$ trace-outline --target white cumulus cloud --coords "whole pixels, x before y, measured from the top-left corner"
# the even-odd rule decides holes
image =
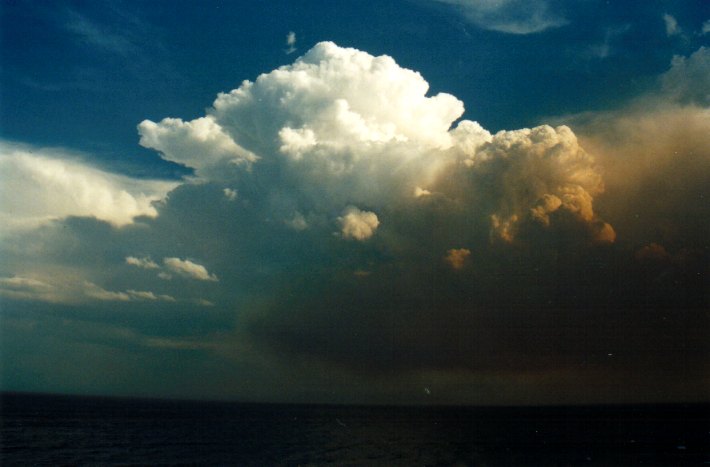
[[[142,145],[157,149],[165,158],[194,168],[198,178],[222,184],[225,196],[239,192],[242,203],[257,203],[264,218],[275,218],[296,230],[339,221],[343,237],[363,240],[372,236],[383,218],[378,214],[419,199],[436,198],[471,204],[468,216],[486,221],[495,237],[510,241],[520,236],[521,228],[534,222],[551,230],[565,223],[565,215],[587,225],[592,237],[602,241],[613,241],[613,228],[598,218],[592,202],[605,189],[593,157],[582,150],[570,128],[545,126],[491,134],[474,121],[456,121],[464,111],[462,102],[448,94],[427,95],[428,84],[419,73],[401,67],[389,56],[380,56],[322,41],[291,65],[281,67],[227,93],[220,93],[206,116],[189,122],[169,117],[158,123],[145,120],[139,127]],[[375,212],[359,212],[352,206],[367,206]]]
[[[139,142],[142,146],[158,150],[164,159],[195,169],[197,176],[206,175],[219,178],[221,168],[229,164],[240,165],[253,163],[258,157],[241,147],[225,133],[212,117],[206,116],[187,122],[177,118],[165,118],[159,124],[146,120],[137,125],[141,137]]]

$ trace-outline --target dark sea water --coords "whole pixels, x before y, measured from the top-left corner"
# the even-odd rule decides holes
[[[710,465],[710,405],[523,408],[378,407],[272,405],[15,394],[1,394],[1,465],[326,465],[702,465]]]

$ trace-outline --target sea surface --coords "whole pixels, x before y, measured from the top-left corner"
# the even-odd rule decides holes
[[[384,407],[244,404],[236,403],[40,395],[5,393],[1,395],[0,466],[51,465],[349,465],[493,465],[668,465],[710,465],[710,405],[670,405],[510,408],[426,407]]]

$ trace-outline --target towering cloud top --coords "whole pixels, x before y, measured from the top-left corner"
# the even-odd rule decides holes
[[[344,238],[368,239],[383,219],[381,211],[412,203],[417,193],[437,194],[453,201],[471,203],[466,215],[485,219],[495,236],[512,242],[525,223],[534,221],[546,228],[554,226],[563,211],[577,222],[589,224],[594,240],[613,241],[613,228],[595,218],[592,199],[604,189],[592,158],[579,147],[575,136],[567,127],[502,132],[493,136],[474,122],[462,121],[452,130],[452,125],[463,114],[463,103],[446,93],[428,96],[428,84],[418,73],[399,67],[390,56],[377,56],[322,41],[290,65],[259,76],[255,82],[245,81],[238,89],[220,94],[206,116],[189,122],[169,117],[158,123],[143,121],[139,126],[142,145],[159,150],[165,158],[194,168],[199,179],[226,184],[224,189],[237,189],[257,202],[287,224],[299,218],[300,231],[308,225],[307,218],[326,219],[332,229],[342,228]]]
[[[451,95],[441,94],[427,98],[428,84],[418,73],[400,67],[388,56],[374,57],[364,52],[349,48],[341,48],[330,42],[321,42],[292,64],[260,76],[255,83],[245,82],[240,88],[219,96],[214,104],[214,114],[229,134],[254,151],[275,150],[297,157],[299,145],[295,147],[284,140],[284,133],[303,135],[301,148],[319,145],[340,150],[353,144],[398,141],[412,141],[442,148],[450,144],[447,133],[451,123],[463,113],[463,104]]]

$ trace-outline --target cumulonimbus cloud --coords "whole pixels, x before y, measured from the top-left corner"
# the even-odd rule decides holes
[[[567,127],[544,127],[491,134],[474,122],[462,121],[451,128],[463,112],[463,103],[447,93],[427,97],[428,85],[418,73],[399,67],[389,56],[374,57],[366,53],[321,42],[294,63],[260,76],[255,82],[245,81],[238,89],[219,95],[207,116],[188,122],[169,117],[158,123],[143,121],[139,126],[142,145],[158,149],[164,158],[195,168],[198,178],[225,184],[224,190],[235,190],[271,204],[265,208],[277,212],[283,223],[292,224],[294,219],[330,217],[331,221],[340,223],[344,238],[368,239],[383,219],[380,214],[357,215],[353,211],[333,217],[332,211],[343,212],[351,206],[391,207],[436,190],[441,195],[473,204],[468,215],[483,216],[496,236],[512,242],[525,222],[535,220],[546,228],[555,228],[555,213],[567,212],[578,221],[589,224],[596,240],[613,241],[613,228],[596,217],[592,199],[604,190],[593,157],[580,148],[573,133]],[[493,185],[494,189],[481,190],[483,184]]]
[[[289,65],[278,68],[217,97],[206,116],[188,122],[173,118],[140,123],[141,144],[158,150],[163,157],[196,169],[192,181],[173,191],[156,224],[191,229],[191,238],[207,238],[225,247],[207,260],[220,266],[220,284],[230,283],[260,304],[244,308],[240,332],[263,344],[296,353],[305,352],[352,367],[363,362],[345,351],[348,344],[378,361],[385,356],[377,345],[368,347],[367,342],[391,341],[382,334],[386,318],[428,331],[416,337],[405,332],[396,339],[407,357],[373,366],[408,369],[419,364],[408,354],[431,352],[420,364],[437,366],[449,357],[452,365],[482,366],[480,359],[466,363],[466,355],[450,356],[455,347],[437,345],[437,334],[453,327],[469,328],[478,310],[489,310],[492,302],[521,303],[536,300],[553,301],[550,290],[532,293],[525,287],[537,287],[536,273],[552,277],[555,248],[582,249],[615,242],[615,229],[598,214],[594,202],[606,189],[595,157],[583,149],[571,129],[562,125],[490,133],[475,122],[460,119],[464,104],[449,94],[428,95],[428,84],[420,74],[400,67],[393,59],[323,42]],[[163,271],[203,280],[216,280],[204,267],[178,258],[166,258]],[[334,311],[344,331],[314,336]],[[545,254],[546,273],[524,255],[533,245]],[[498,289],[507,273],[520,276],[505,295]],[[259,297],[268,288],[268,307]],[[518,271],[502,264],[518,264]],[[317,345],[302,347],[312,339]]]
[[[205,116],[189,121],[173,118],[140,123],[141,144],[157,150],[165,159],[193,168],[195,173],[170,192],[140,228],[113,229],[102,224],[101,234],[89,232],[100,222],[69,222],[31,237],[60,263],[101,255],[102,264],[116,263],[121,286],[87,267],[73,283],[73,295],[112,307],[137,302],[174,306],[164,297],[178,297],[178,303],[206,306],[238,323],[220,345],[225,355],[244,363],[243,347],[248,345],[261,361],[308,362],[313,376],[335,368],[343,375],[444,374],[475,378],[479,371],[520,373],[598,365],[612,346],[624,344],[631,362],[667,363],[676,352],[665,338],[638,341],[639,329],[655,337],[661,334],[646,325],[657,300],[666,305],[681,296],[687,309],[703,309],[703,246],[707,240],[707,203],[702,203],[707,171],[707,110],[697,103],[703,94],[691,86],[664,86],[674,103],[655,108],[644,120],[644,111],[589,116],[584,125],[571,118],[573,131],[563,123],[491,133],[475,122],[461,119],[464,104],[449,94],[430,95],[425,78],[387,58],[322,42],[293,62],[219,95]],[[5,297],[62,302],[67,286],[33,270],[5,272],[13,265],[3,265],[0,293]],[[82,249],[69,258],[46,238],[82,234]],[[679,77],[704,69],[703,53],[673,62]],[[658,232],[657,216],[662,214],[671,241],[648,234]],[[199,299],[180,299],[180,287],[199,289]],[[693,233],[691,249],[678,233]],[[627,328],[608,332],[622,318]],[[159,281],[177,275],[192,281]],[[660,197],[664,185],[675,189]],[[114,248],[105,253],[106,238]],[[693,348],[706,349],[705,339]]]

